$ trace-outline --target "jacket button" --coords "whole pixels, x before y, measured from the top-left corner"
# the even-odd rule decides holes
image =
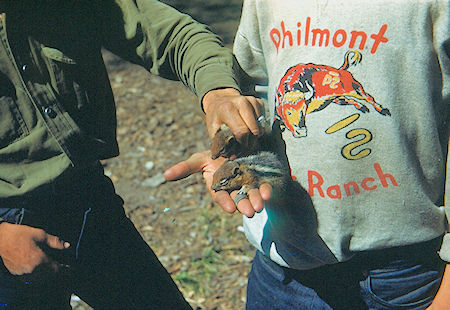
[[[22,67],[22,71],[25,72],[28,70],[29,66],[26,64],[25,63]]]
[[[54,118],[56,117],[56,113],[51,107],[47,107],[44,109],[44,113],[50,117],[50,118]]]

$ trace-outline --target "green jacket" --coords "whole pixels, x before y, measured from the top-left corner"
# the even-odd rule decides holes
[[[121,0],[67,1],[0,1],[1,22],[0,33],[0,197],[21,195],[55,179],[69,167],[76,166],[117,155],[115,104],[101,52],[105,48],[124,59],[142,66],[152,73],[170,79],[180,80],[201,98],[210,90],[223,87],[238,87],[232,69],[232,56],[230,51],[222,46],[220,40],[199,23],[160,2],[152,0]]]

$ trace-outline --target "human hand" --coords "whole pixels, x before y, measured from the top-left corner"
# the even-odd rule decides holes
[[[47,250],[55,250],[60,251],[69,248],[70,244],[61,240],[57,237],[46,233],[44,230],[24,225],[18,225],[4,222],[0,224],[0,255],[5,266],[12,275],[29,275],[38,272],[58,272],[62,265],[50,257]]]
[[[202,172],[207,187],[214,201],[225,211],[229,213],[233,213],[237,210],[241,213],[250,218],[257,212],[263,208],[263,201],[269,199],[271,194],[271,186],[268,184],[262,184],[259,189],[250,189],[247,194],[250,199],[243,199],[239,201],[237,207],[233,200],[236,196],[238,191],[234,191],[230,194],[225,191],[214,192],[211,188],[214,172],[222,165],[225,159],[221,157],[215,160],[211,159],[210,152],[205,150],[204,152],[196,153],[186,160],[178,163],[167,169],[164,173],[166,180],[173,181],[185,178],[197,172]]]
[[[209,91],[203,98],[202,103],[205,112],[207,129],[211,139],[222,124],[226,124],[241,145],[246,146],[251,142],[250,140],[263,134],[263,128],[260,128],[257,119],[262,114],[263,100],[250,96],[242,96],[238,90],[231,88],[227,88]]]
[[[450,306],[450,304],[446,303],[442,303],[438,301],[433,301],[431,305],[424,310],[448,310]]]
[[[432,303],[426,310],[445,310],[450,309],[450,269],[449,264],[446,264],[445,267],[443,276],[441,282],[440,287]]]

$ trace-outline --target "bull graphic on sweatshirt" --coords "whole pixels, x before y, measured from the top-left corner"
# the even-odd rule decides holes
[[[281,121],[282,130],[286,128],[291,132],[294,137],[298,138],[307,136],[306,117],[309,113],[320,111],[332,103],[340,105],[352,105],[361,112],[365,113],[369,112],[368,106],[372,106],[380,115],[390,116],[391,114],[388,109],[375,102],[374,98],[365,92],[362,86],[353,76],[348,70],[349,66],[354,66],[361,62],[362,56],[360,52],[356,51],[349,51],[345,54],[343,65],[338,69],[330,66],[311,64],[299,64],[288,69],[281,80],[277,89],[275,101],[275,118]]]

